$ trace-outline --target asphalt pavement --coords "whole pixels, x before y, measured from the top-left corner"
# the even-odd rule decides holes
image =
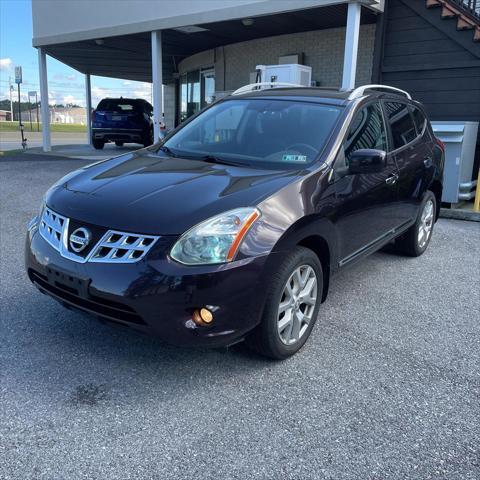
[[[52,155],[80,159],[89,159],[92,161],[108,158],[141,148],[141,145],[128,143],[118,148],[114,143],[107,143],[102,150],[97,150],[87,143],[87,134],[79,132],[65,133],[67,132],[52,132],[51,137],[52,151]],[[0,132],[0,156],[8,155],[9,151],[22,149],[20,132]],[[25,135],[27,139],[27,148],[26,153],[35,154],[43,154],[42,145],[42,133],[25,131]]]
[[[0,160],[0,479],[194,479],[249,480],[378,479],[480,479],[480,223],[441,219],[436,225],[432,241],[423,257],[412,259],[380,252],[335,278],[309,342],[299,354],[284,362],[268,361],[253,354],[240,345],[226,351],[180,349],[125,329],[106,326],[67,310],[37,291],[28,281],[22,264],[26,222],[36,213],[45,189],[62,175],[86,162],[45,157],[40,162],[17,156]]]
[[[54,132],[51,134],[52,144],[58,145],[73,144],[79,144],[87,142],[87,133],[78,133]],[[0,151],[4,151],[20,149],[22,148],[21,141],[21,135],[19,131],[15,131],[13,132],[0,132]],[[40,132],[25,130],[24,134],[27,139],[28,148],[41,147],[42,143],[42,133]]]

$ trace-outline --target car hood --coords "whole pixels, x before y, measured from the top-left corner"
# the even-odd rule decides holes
[[[71,173],[55,184],[48,192],[46,198],[47,205],[58,213],[78,221],[129,232],[171,235],[181,234],[194,225],[212,216],[234,208],[254,205],[289,183],[299,178],[300,171],[275,171],[211,163],[194,160],[161,156],[144,150],[92,165]]]

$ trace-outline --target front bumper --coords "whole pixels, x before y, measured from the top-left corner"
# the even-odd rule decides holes
[[[34,226],[29,229],[26,242],[25,261],[29,277],[39,290],[51,296],[68,308],[82,311],[105,321],[121,324],[149,333],[155,334],[171,344],[185,346],[206,346],[213,347],[230,345],[240,340],[258,324],[264,303],[264,288],[259,288],[262,283],[266,256],[248,258],[223,265],[195,267],[182,266],[172,261],[161,250],[153,251],[143,259],[133,264],[78,263],[63,257],[42,238]],[[200,327],[191,320],[194,309],[207,306],[214,311],[214,321],[210,326]]]

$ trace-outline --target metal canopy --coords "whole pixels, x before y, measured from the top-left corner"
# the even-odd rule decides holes
[[[246,26],[238,19],[198,25],[207,30],[194,33],[185,33],[177,30],[167,29],[162,31],[162,49],[163,83],[172,82],[179,62],[189,56],[202,51],[233,43],[278,35],[340,27],[344,27],[346,23],[347,4],[340,4],[272,15],[255,17],[252,26]],[[86,74],[140,81],[151,82],[152,76],[151,37],[149,32],[49,45],[42,48],[49,55],[79,71]],[[361,24],[376,23],[376,14],[370,9],[362,8]]]

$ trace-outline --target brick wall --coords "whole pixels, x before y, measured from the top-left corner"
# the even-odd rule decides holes
[[[164,107],[165,123],[168,129],[175,127],[175,84],[169,84],[164,86]]]
[[[214,63],[216,75],[216,87],[218,91],[236,89],[250,82],[250,73],[255,71],[256,64],[277,64],[280,56],[298,53],[304,53],[304,64],[312,66],[312,79],[319,82],[320,86],[328,86],[339,87],[341,83],[343,63],[345,28],[336,28],[278,36],[237,43],[229,45],[195,55],[184,60],[179,66],[180,73],[197,68],[210,66]],[[361,25],[360,34],[356,84],[371,83],[372,64],[375,32],[375,24]]]

